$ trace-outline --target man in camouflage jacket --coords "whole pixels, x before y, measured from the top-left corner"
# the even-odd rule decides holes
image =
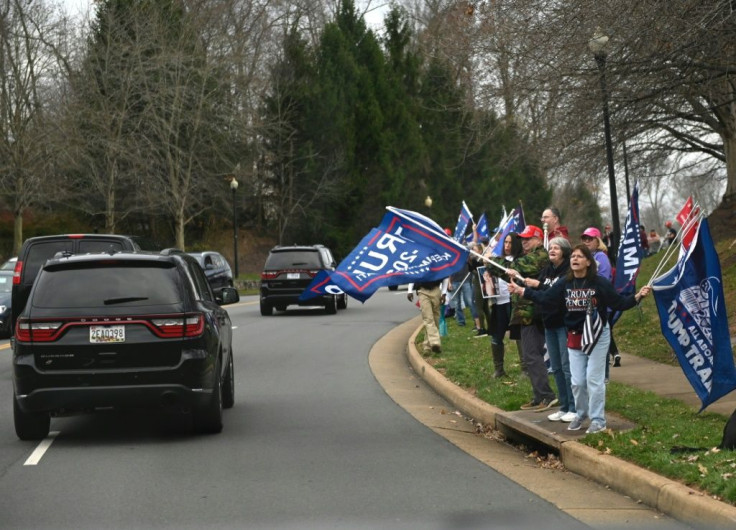
[[[541,320],[541,315],[535,315],[535,308],[533,302],[514,295],[512,299],[513,314],[512,319],[518,319],[521,323],[521,339],[522,359],[531,381],[534,396],[530,402],[520,406],[524,410],[547,410],[557,403],[556,397],[549,384],[549,378],[544,358],[545,337]],[[533,225],[529,225],[519,234],[525,254],[513,262],[510,268],[509,276],[520,276],[526,278],[536,278],[549,261],[547,252],[543,246],[543,233],[541,229]]]

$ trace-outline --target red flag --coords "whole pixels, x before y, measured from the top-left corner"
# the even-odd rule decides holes
[[[677,215],[676,219],[682,225],[681,234],[682,245],[684,250],[688,250],[696,233],[698,224],[696,221],[699,213],[699,208],[694,208],[692,196],[690,196],[683,207]]]
[[[685,204],[678,214],[677,213],[676,219],[683,228],[688,220],[693,209],[693,200],[691,195],[687,200]]]

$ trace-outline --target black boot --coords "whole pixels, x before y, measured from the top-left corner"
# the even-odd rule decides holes
[[[494,366],[495,370],[493,376],[495,378],[507,377],[507,375],[504,369],[504,343],[496,344],[491,344]]]

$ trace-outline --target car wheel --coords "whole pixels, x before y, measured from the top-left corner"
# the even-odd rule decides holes
[[[346,309],[348,305],[348,297],[346,294],[342,294],[338,296],[337,304],[337,308],[340,309]]]
[[[335,295],[329,297],[327,301],[325,306],[325,310],[326,314],[336,314],[337,312],[338,303],[337,300],[337,296],[333,296]]]
[[[387,288],[391,291],[397,291],[399,286],[397,285],[391,285]]]
[[[234,398],[235,383],[234,378],[234,363],[232,353],[231,353],[227,371],[224,378],[222,393],[222,407],[225,409],[233,408],[235,399]]]
[[[195,408],[194,413],[194,427],[196,432],[206,434],[215,434],[221,432],[223,427],[222,418],[223,403],[222,386],[220,379],[218,366],[216,373],[215,383],[209,403],[201,407]]]
[[[13,400],[14,423],[16,433],[19,439],[24,440],[39,440],[44,438],[48,435],[50,428],[50,417],[48,413],[36,413],[24,412],[18,404],[17,400],[14,395]]]
[[[261,301],[260,306],[260,312],[262,316],[270,316],[272,315],[273,307],[269,304],[265,302]]]

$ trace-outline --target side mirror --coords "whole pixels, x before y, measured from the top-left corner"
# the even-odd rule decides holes
[[[226,305],[235,303],[240,301],[239,292],[233,287],[224,287],[216,292],[215,291],[215,296],[216,302],[220,305]]]

